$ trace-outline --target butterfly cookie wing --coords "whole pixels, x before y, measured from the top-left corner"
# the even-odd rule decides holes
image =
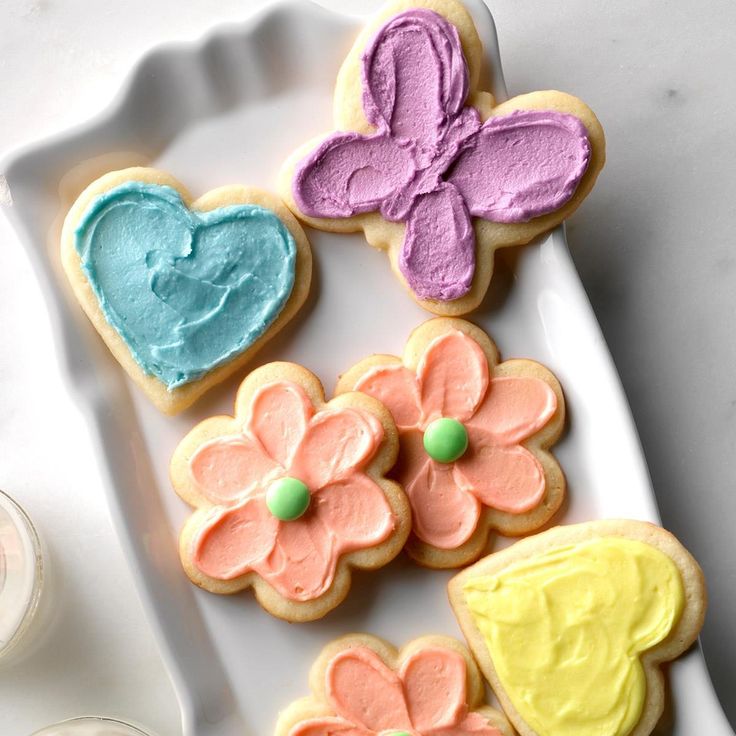
[[[441,16],[425,9],[418,8],[401,14],[382,27],[366,49],[362,59],[363,105],[367,120],[381,130],[390,130],[393,136],[415,142],[422,149],[429,149],[441,140],[463,107],[468,93],[468,72],[456,28]]]
[[[443,183],[435,190],[418,197],[409,215],[404,242],[399,257],[399,267],[413,292],[421,298],[449,300],[464,295],[471,286],[475,269],[475,237],[469,214],[458,190],[451,184]]]
[[[550,110],[519,110],[507,115],[491,117],[476,134],[467,140],[446,177],[460,192],[471,215],[500,223],[520,223],[556,210],[571,199],[588,166],[591,150],[585,125],[575,116]]]

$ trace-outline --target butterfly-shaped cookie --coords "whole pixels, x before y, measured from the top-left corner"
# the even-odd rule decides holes
[[[493,271],[493,253],[497,247],[525,243],[570,215],[587,194],[604,162],[604,137],[594,113],[578,99],[559,92],[538,92],[517,97],[496,107],[492,94],[477,91],[481,53],[480,39],[466,10],[453,0],[420,1],[408,6],[406,2],[391,2],[360,35],[338,75],[334,105],[337,131],[298,149],[286,163],[281,176],[281,194],[298,216],[319,229],[342,231],[364,230],[369,243],[388,251],[394,269],[422,306],[438,314],[458,315],[476,308],[487,289]]]

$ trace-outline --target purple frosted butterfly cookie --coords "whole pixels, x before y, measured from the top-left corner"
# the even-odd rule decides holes
[[[360,35],[339,73],[335,98],[336,131],[299,149],[283,166],[282,195],[298,216],[319,229],[342,231],[364,230],[369,243],[387,250],[393,267],[418,302],[437,314],[462,314],[476,307],[486,292],[492,273],[495,248],[524,243],[568,216],[588,193],[604,161],[604,137],[594,113],[578,99],[559,92],[538,92],[520,96],[496,106],[490,93],[477,91],[481,46],[476,30],[464,7],[453,0],[447,0],[430,8],[418,6],[397,12],[404,4],[390,3]]]

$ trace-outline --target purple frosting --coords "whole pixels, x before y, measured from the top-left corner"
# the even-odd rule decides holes
[[[419,297],[445,301],[459,298],[470,290],[475,268],[475,240],[471,216],[503,223],[521,223],[558,209],[571,198],[591,158],[585,126],[576,117],[550,110],[522,110],[481,123],[477,110],[464,106],[468,93],[468,72],[456,28],[437,13],[422,8],[402,12],[381,27],[362,56],[363,107],[367,120],[377,129],[373,135],[339,131],[325,139],[296,169],[293,185],[294,199],[304,215],[337,219],[377,210],[388,221],[406,222],[406,231],[398,265],[412,291]]]

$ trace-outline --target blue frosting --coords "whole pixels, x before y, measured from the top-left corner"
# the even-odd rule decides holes
[[[258,339],[274,321],[289,298],[295,279],[296,246],[292,235],[274,212],[253,204],[233,205],[205,212],[189,211],[176,189],[131,180],[104,193],[92,201],[75,230],[75,245],[84,271],[108,322],[116,329],[145,373],[155,375],[171,389],[195,380],[244,351]]]

